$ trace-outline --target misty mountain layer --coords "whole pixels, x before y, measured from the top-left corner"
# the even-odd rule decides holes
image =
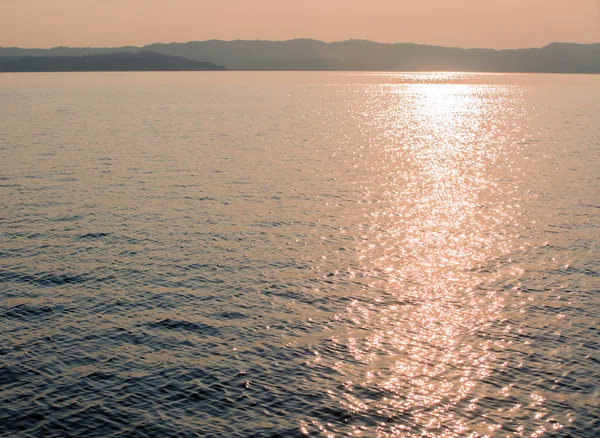
[[[600,73],[600,44],[582,44],[556,43],[540,48],[509,50],[477,49],[467,49],[411,44],[388,44],[357,40],[329,43],[307,39],[299,39],[287,41],[228,41],[212,40],[200,42],[154,44],[142,47],[98,48],[72,48],[62,47],[47,49],[0,48],[0,56],[78,56],[130,52],[135,53],[149,51],[165,55],[184,57],[194,61],[208,61],[217,65],[224,65],[233,70],[366,70],[389,71],[429,71],[434,70],[457,71],[570,73]]]

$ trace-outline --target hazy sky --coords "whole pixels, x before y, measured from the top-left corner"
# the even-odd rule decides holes
[[[105,46],[142,45],[147,43],[215,39],[265,39],[282,40],[302,37],[333,41],[355,38],[387,42],[409,42],[467,47],[511,48],[541,46],[553,41],[576,42],[600,42],[600,0],[0,0],[0,46],[47,47],[62,45],[73,46]]]

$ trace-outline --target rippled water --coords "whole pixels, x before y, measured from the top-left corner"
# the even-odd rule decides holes
[[[237,73],[199,73],[26,74],[0,76],[0,435],[5,436],[59,437],[158,436],[245,437],[340,436],[385,437],[596,437],[600,430],[599,339],[600,76],[435,74]]]

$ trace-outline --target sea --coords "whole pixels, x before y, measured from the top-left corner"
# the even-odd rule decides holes
[[[114,72],[0,74],[0,437],[599,437],[600,428],[600,75],[347,72]]]

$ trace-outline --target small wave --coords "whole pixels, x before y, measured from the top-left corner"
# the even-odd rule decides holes
[[[15,306],[9,309],[2,314],[1,318],[25,318],[40,317],[49,315],[54,313],[54,309],[49,306],[35,306],[31,305],[21,304],[22,305]]]
[[[53,221],[58,222],[71,222],[75,221],[80,220],[84,217],[80,215],[72,215],[70,216],[63,216],[52,219]]]
[[[183,320],[177,320],[168,318],[161,321],[154,323],[147,324],[148,326],[154,328],[158,328],[166,330],[173,330],[191,332],[199,333],[212,336],[217,336],[220,332],[217,328],[206,324],[200,323],[196,323]]]
[[[90,233],[77,237],[77,240],[89,240],[98,239],[106,237],[110,236],[109,235],[108,233],[103,233],[99,232],[101,233]]]
[[[29,369],[25,369],[21,367],[1,366],[0,369],[0,385],[6,385],[17,382],[25,378],[29,378],[33,375],[38,375],[39,372]]]
[[[216,317],[216,318],[224,320],[239,319],[243,319],[248,317],[246,314],[234,311],[225,311],[227,312],[222,312],[214,316]]]
[[[41,287],[52,287],[86,283],[91,282],[97,282],[102,283],[112,278],[96,278],[83,275],[74,274],[74,275],[65,274],[39,273],[34,275],[5,271],[4,272],[0,271],[0,283],[7,283],[12,282],[25,284],[29,284]]]

